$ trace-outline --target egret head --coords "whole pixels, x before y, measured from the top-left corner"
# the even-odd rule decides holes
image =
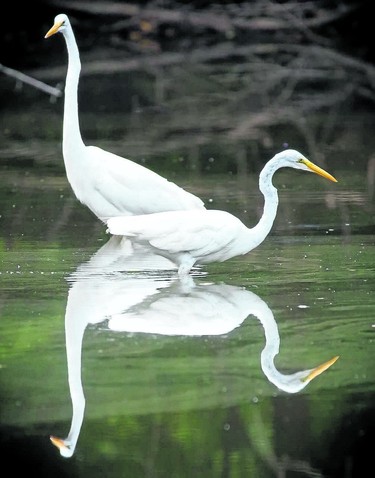
[[[56,16],[54,20],[54,24],[48,32],[46,33],[45,38],[47,38],[59,32],[63,33],[70,24],[68,17],[64,14],[60,14]]]
[[[270,381],[280,389],[288,393],[297,393],[306,387],[311,381],[324,372],[338,360],[339,356],[336,356],[314,368],[300,371],[290,374],[284,374],[276,370],[276,369],[272,361],[272,367],[270,367],[269,362],[264,360],[264,349],[261,356],[262,360],[262,369]]]
[[[74,453],[74,447],[73,447],[65,440],[58,438],[54,436],[50,436],[50,439],[53,444],[54,445],[59,449],[60,453],[60,455],[66,458],[70,458]]]
[[[326,178],[334,182],[338,181],[330,174],[321,168],[310,161],[303,155],[299,152],[291,149],[287,149],[275,155],[273,159],[278,163],[279,167],[290,167],[306,171],[313,172]]]

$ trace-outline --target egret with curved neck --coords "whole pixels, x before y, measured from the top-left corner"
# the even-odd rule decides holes
[[[79,51],[69,19],[66,14],[60,14],[55,17],[54,24],[44,37],[47,38],[59,32],[64,36],[68,53],[68,65],[65,88],[63,128],[63,156],[68,180],[78,200],[85,205],[100,219],[104,222],[110,217],[117,216],[147,214],[163,211],[191,209],[204,209],[204,203],[197,197],[152,171],[132,161],[109,152],[95,146],[86,146],[82,139],[80,129],[78,109],[78,88],[81,66]]]
[[[302,154],[295,150],[286,150],[277,154],[267,162],[259,176],[259,188],[264,197],[264,209],[263,214],[256,226],[249,228],[233,215],[227,212],[219,210],[206,210],[172,211],[139,216],[110,218],[107,222],[109,233],[129,237],[133,242],[147,245],[156,252],[174,262],[177,267],[180,276],[186,275],[196,263],[204,264],[218,261],[221,262],[237,256],[246,254],[261,244],[270,232],[276,216],[278,205],[278,193],[272,182],[273,175],[278,169],[286,167],[313,172],[332,181],[337,182],[333,176],[307,159]]]

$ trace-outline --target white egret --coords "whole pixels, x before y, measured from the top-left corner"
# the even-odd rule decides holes
[[[79,52],[75,37],[68,17],[64,14],[60,14],[55,17],[54,24],[44,37],[47,38],[59,32],[64,36],[68,53],[68,65],[65,88],[63,128],[63,155],[67,178],[78,200],[85,205],[100,219],[105,223],[107,218],[120,215],[146,214],[169,210],[204,209],[204,204],[199,198],[154,172],[132,161],[109,152],[95,146],[86,146],[83,141],[80,130],[78,108],[78,87],[81,65]]]
[[[89,324],[102,324],[96,333],[104,333],[108,331],[195,337],[210,336],[224,336],[239,327],[252,316],[256,317],[264,328],[265,344],[260,354],[261,369],[269,381],[285,393],[296,393],[303,390],[312,380],[325,371],[337,360],[337,356],[315,367],[290,374],[278,370],[274,361],[280,350],[280,337],[277,323],[267,303],[254,293],[244,288],[222,283],[195,282],[190,275],[189,281],[173,280],[169,277],[150,273],[164,266],[164,258],[157,256],[146,250],[128,250],[128,244],[122,244],[119,237],[113,236],[89,261],[79,266],[69,279],[70,285],[65,312],[65,334],[69,388],[73,410],[69,434],[64,439],[53,435],[49,438],[64,458],[73,457],[84,419],[86,401],[82,380],[82,354],[84,334]],[[254,384],[249,380],[249,390],[254,389]],[[220,393],[217,398],[220,404]]]
[[[221,262],[237,256],[246,254],[263,242],[271,230],[277,212],[278,202],[278,195],[277,190],[272,183],[273,174],[282,167],[289,167],[306,171],[311,171],[337,183],[335,178],[324,170],[314,164],[297,151],[293,150],[286,150],[277,154],[267,162],[259,176],[259,187],[264,197],[264,210],[260,221],[252,229],[245,226],[238,218],[227,212],[219,210],[206,210],[174,211],[157,213],[146,216],[118,217],[110,218],[107,222],[109,233],[129,237],[133,242],[147,245],[156,252],[174,262],[178,268],[178,272],[180,276],[188,274],[195,263],[205,264],[217,261]]]

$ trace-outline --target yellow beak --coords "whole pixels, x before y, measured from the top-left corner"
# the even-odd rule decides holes
[[[313,369],[302,381],[304,382],[313,380],[315,378],[326,370],[338,360],[339,356],[335,356],[335,357]]]
[[[300,161],[304,164],[311,170],[315,173],[324,177],[334,182],[337,182],[337,180],[330,174],[321,168],[310,161],[306,159],[304,159]]]
[[[51,442],[59,449],[60,449],[66,446],[62,439],[55,437],[51,435],[50,438]]]
[[[47,38],[57,33],[59,29],[63,23],[64,22],[59,22],[55,23],[47,33],[46,33],[44,38]]]

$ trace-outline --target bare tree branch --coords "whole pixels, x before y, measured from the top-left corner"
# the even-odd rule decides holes
[[[0,72],[1,72],[11,77],[15,78],[18,83],[21,84],[25,83],[46,93],[54,97],[59,97],[62,95],[62,91],[58,88],[52,87],[43,82],[25,74],[13,69],[4,66],[4,65],[0,64]]]

